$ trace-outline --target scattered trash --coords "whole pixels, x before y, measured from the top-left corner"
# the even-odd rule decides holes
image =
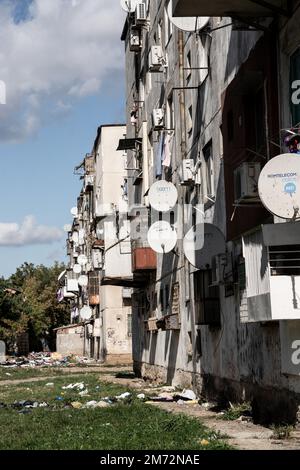
[[[142,400],[146,398],[145,394],[141,393],[142,394],[138,394],[137,397],[137,398]]]
[[[78,402],[72,402],[71,404],[72,408],[77,409],[83,408],[81,407],[83,406],[82,403]]]
[[[87,402],[84,406],[86,408],[93,408],[97,405],[97,401],[94,400],[92,401]]]
[[[208,446],[209,445],[209,441],[205,439],[202,439],[200,442],[201,445],[204,446]]]
[[[54,399],[57,401],[62,401],[65,399],[63,397],[59,396],[58,396]]]
[[[11,376],[13,374],[8,373],[4,374],[7,376]]]
[[[54,387],[54,383],[48,383],[44,386],[49,387]]]
[[[67,386],[63,386],[62,389],[65,390],[69,390],[74,389],[81,390],[81,391],[85,389],[85,384],[83,383],[76,383],[74,384],[70,384]]]
[[[88,389],[86,389],[80,392],[79,393],[80,396],[88,396],[89,392],[88,393]]]
[[[124,393],[120,395],[115,397],[117,400],[122,400],[130,397],[131,395],[131,393],[127,392]]]
[[[182,393],[176,395],[181,399],[188,400],[196,400],[197,398],[195,394],[192,390],[185,389]]]
[[[75,366],[77,364],[85,365],[92,364],[96,363],[96,360],[85,357],[75,356],[71,355],[67,356],[64,356],[58,353],[42,352],[31,352],[28,356],[12,357],[7,358],[6,360],[0,363],[0,367],[11,368],[17,368],[19,367],[24,368],[47,367]]]

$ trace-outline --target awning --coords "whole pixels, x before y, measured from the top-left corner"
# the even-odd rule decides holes
[[[276,13],[287,15],[288,13],[288,0],[216,0],[209,2],[206,0],[173,0],[173,14],[175,17],[194,16],[221,17],[225,16],[229,17],[234,15],[246,17],[268,17],[272,16]]]
[[[136,148],[136,143],[142,144],[142,139],[140,138],[134,138],[130,139],[124,138],[126,139],[121,139],[119,140],[119,144],[117,148],[117,152],[118,151],[132,150]]]

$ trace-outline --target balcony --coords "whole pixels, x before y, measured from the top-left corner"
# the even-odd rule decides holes
[[[277,13],[288,16],[288,0],[215,0],[211,2],[207,2],[207,0],[173,0],[173,15],[178,17],[191,16],[224,17],[236,16],[245,17],[270,17]]]
[[[152,271],[157,269],[157,262],[156,253],[151,249],[147,243],[137,242],[133,242],[132,247],[132,272],[135,273],[147,272]]]

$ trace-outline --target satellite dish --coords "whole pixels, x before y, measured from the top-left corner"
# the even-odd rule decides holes
[[[300,157],[296,154],[289,153],[279,155],[273,158],[265,165],[260,174],[258,185],[259,196],[263,204],[269,212],[281,218],[288,219],[300,218]]]
[[[199,224],[192,228],[191,228],[184,238],[183,243],[183,248],[185,256],[192,265],[198,269],[204,270],[212,266],[212,258],[215,256],[226,252],[226,244],[224,235],[217,227],[211,224]]]
[[[155,252],[163,254],[171,252],[175,248],[177,241],[177,233],[175,229],[173,229],[169,223],[165,221],[158,221],[153,224],[150,228],[147,236],[149,245]]]
[[[86,256],[84,255],[80,255],[78,258],[78,264],[81,266],[83,266],[87,264],[88,260]]]
[[[70,213],[74,216],[72,217],[77,217],[78,215],[78,209],[77,207],[73,207],[70,212],[72,212]]]
[[[78,284],[82,287],[87,287],[88,285],[88,276],[84,275],[81,275],[78,280]]]
[[[79,235],[77,231],[74,231],[72,235],[72,241],[76,244],[78,244],[79,239]]]
[[[179,29],[188,32],[193,32],[198,31],[202,29],[206,26],[209,21],[209,17],[174,17],[173,14],[173,2],[174,1],[170,0],[168,6],[167,10],[170,21]]]
[[[80,264],[75,264],[73,268],[73,272],[76,274],[80,274],[82,270],[82,268]]]
[[[178,197],[178,193],[176,187],[170,182],[164,180],[160,180],[155,183],[150,187],[149,194],[149,200],[150,204],[153,208],[159,212],[167,212],[171,210],[175,205],[177,201]]]
[[[138,0],[121,0],[120,5],[121,3],[121,8],[128,13],[132,13],[135,12],[136,7],[138,2]]]
[[[64,225],[64,231],[67,232],[71,232],[72,229],[72,225],[68,224]]]
[[[80,311],[80,315],[81,319],[85,320],[89,320],[92,316],[92,309],[88,306],[84,306]]]

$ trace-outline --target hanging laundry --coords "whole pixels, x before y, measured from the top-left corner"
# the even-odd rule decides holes
[[[162,175],[162,161],[164,146],[165,138],[165,134],[162,133],[160,136],[159,143],[157,149],[156,157],[156,161],[155,176],[158,177]]]
[[[174,137],[173,133],[168,133],[165,137],[162,160],[162,166],[165,167],[170,167],[171,165],[171,161],[172,153],[173,149]]]

